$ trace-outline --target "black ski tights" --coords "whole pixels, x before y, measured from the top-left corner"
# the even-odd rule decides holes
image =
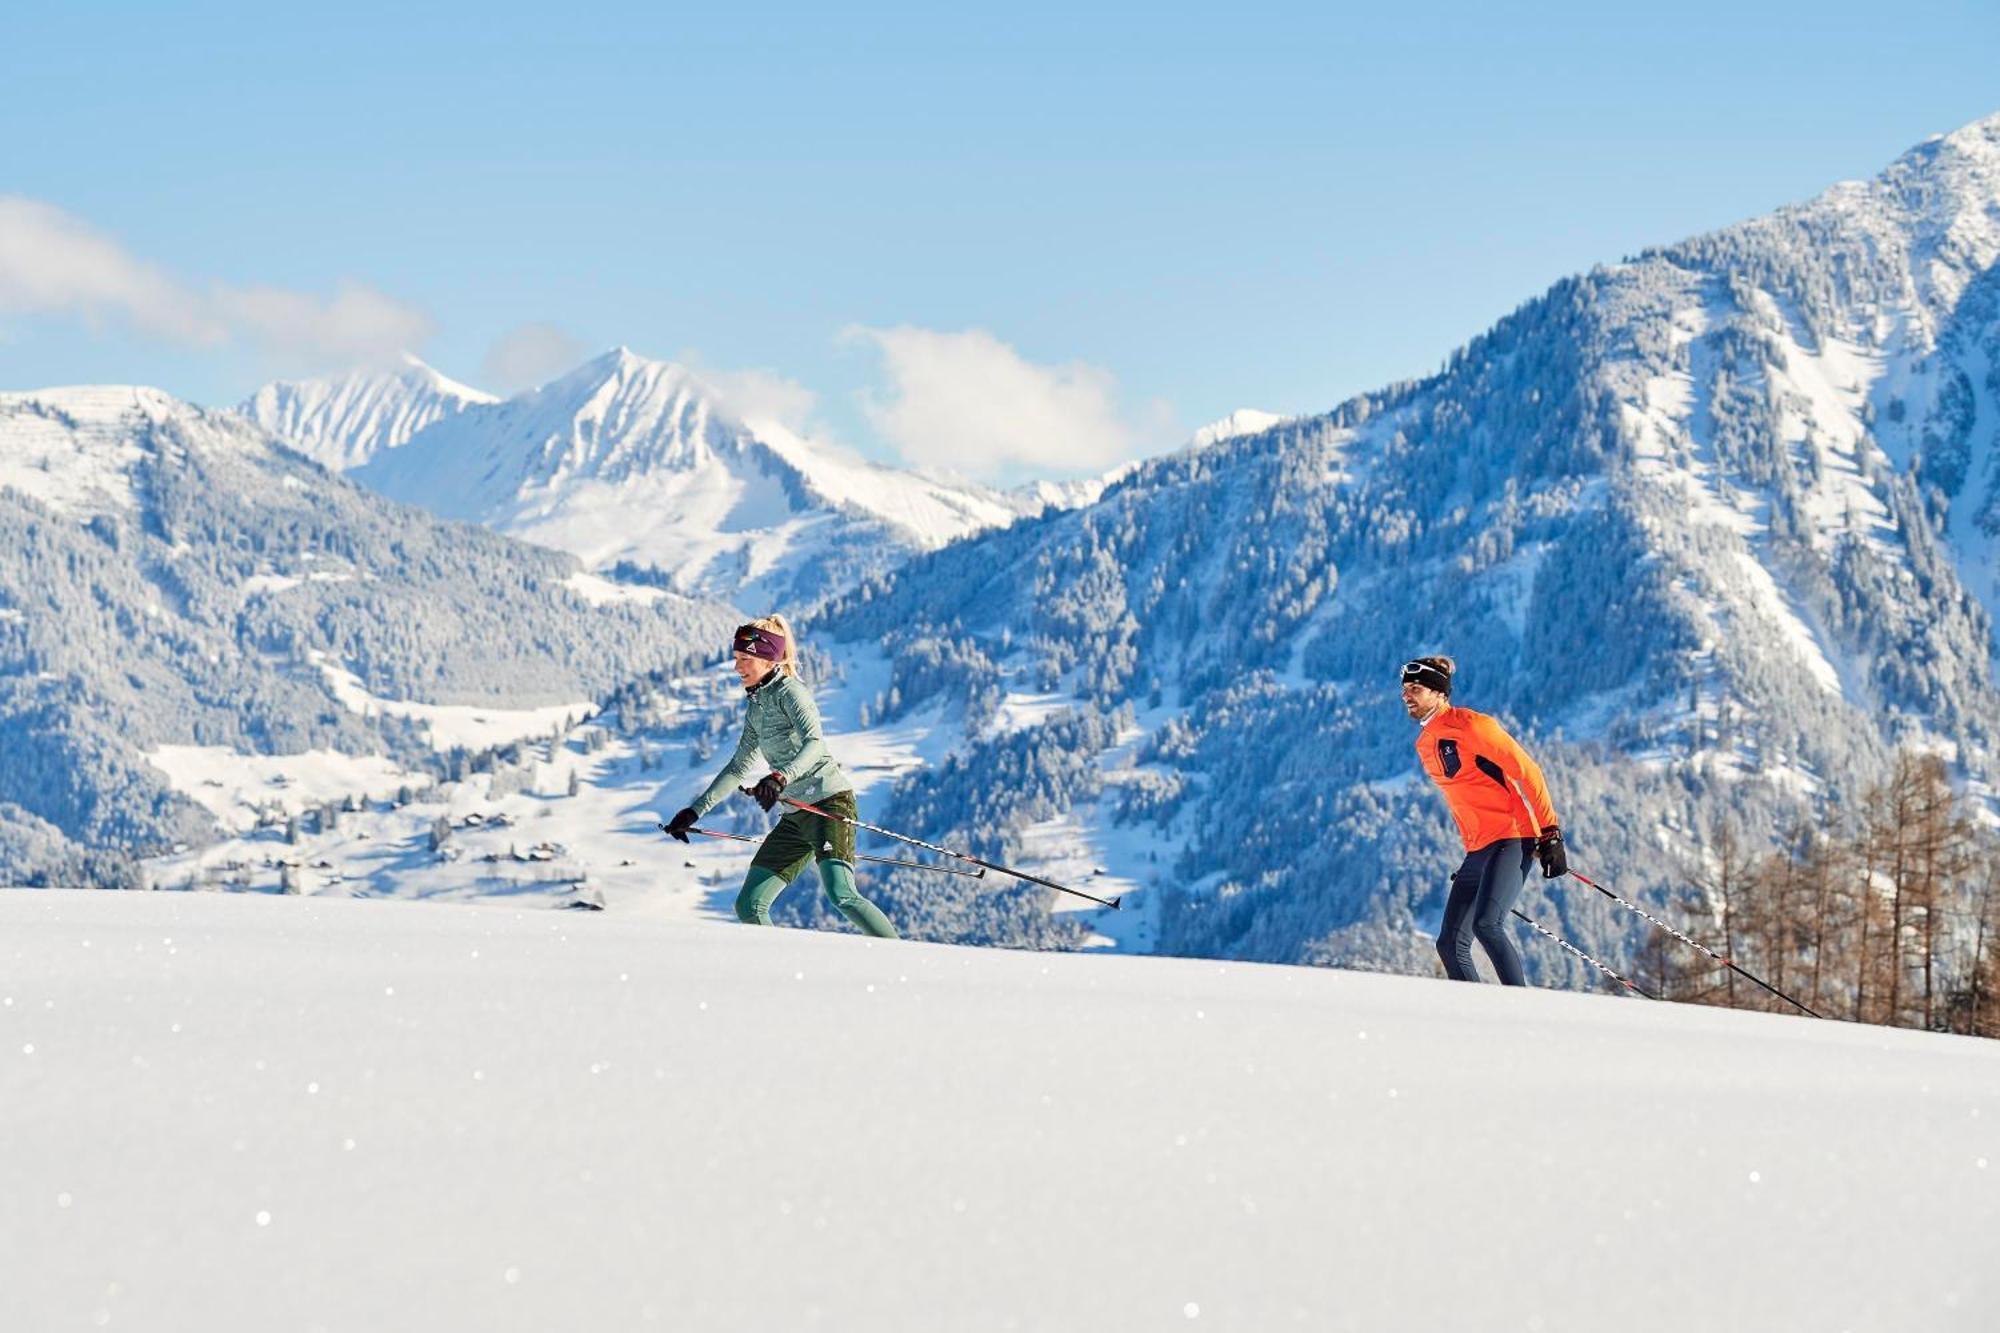
[[[1508,917],[1521,892],[1534,855],[1535,840],[1526,838],[1504,839],[1470,853],[1453,876],[1437,944],[1447,975],[1454,980],[1477,982],[1481,979],[1472,962],[1471,945],[1476,935],[1504,985],[1525,985],[1520,958],[1507,933]]]

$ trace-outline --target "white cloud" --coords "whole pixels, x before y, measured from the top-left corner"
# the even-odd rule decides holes
[[[275,288],[217,288],[211,294],[211,306],[222,315],[236,338],[291,361],[357,363],[384,360],[420,346],[434,328],[429,318],[417,310],[371,289],[350,284],[342,286],[331,300]]]
[[[768,369],[720,370],[705,366],[693,353],[683,353],[681,362],[722,409],[744,422],[773,421],[800,435],[813,432],[812,418],[818,403],[817,395],[808,387]]]
[[[241,287],[212,283],[199,289],[133,253],[79,219],[37,199],[0,195],[0,313],[79,319],[93,326],[121,322],[148,336],[184,346],[213,347],[239,343],[277,362],[309,369],[379,360],[418,346],[431,332],[431,322],[422,312],[366,287],[345,285],[331,299],[272,287]]]
[[[1064,473],[1101,470],[1136,454],[1143,441],[1118,412],[1115,379],[1107,370],[1080,362],[1043,366],[1025,360],[1015,349],[984,330],[946,332],[903,326],[892,328],[851,327],[843,337],[871,342],[881,353],[889,381],[888,397],[862,394],[862,407],[872,424],[909,464],[989,477],[1021,472]]]
[[[537,387],[574,368],[585,359],[590,348],[551,323],[535,322],[518,326],[500,337],[487,352],[482,364],[482,382],[501,394],[511,394]]]

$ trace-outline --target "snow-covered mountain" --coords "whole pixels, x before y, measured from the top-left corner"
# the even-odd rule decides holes
[[[1280,415],[1255,409],[1238,409],[1228,415],[1197,430],[1191,440],[1191,447],[1200,448],[1239,436],[1262,433],[1286,420]]]
[[[209,839],[216,827],[199,794],[255,770],[262,756],[287,755],[344,791],[427,782],[454,746],[483,747],[587,713],[596,698],[637,674],[709,654],[735,618],[726,608],[654,589],[622,589],[582,572],[575,559],[396,504],[321,470],[234,413],[202,411],[149,388],[101,387],[0,394],[0,829],[0,881],[114,882],[132,877],[124,855]],[[252,804],[297,807],[293,774],[271,770]]]
[[[1579,865],[1645,894],[1679,893],[1706,863],[1708,833],[1724,811],[1764,839],[1792,817],[1831,822],[1903,743],[1945,748],[1975,794],[1993,789],[2000,699],[1994,688],[1995,534],[2000,534],[2000,116],[1914,149],[1872,182],[1839,186],[1813,202],[1564,281],[1455,353],[1439,375],[1139,467],[1089,507],[991,532],[914,560],[868,596],[833,608],[820,630],[890,660],[876,725],[925,722],[952,735],[945,763],[895,793],[889,823],[935,837],[987,837],[990,852],[1122,847],[1143,859],[1112,868],[1155,888],[1167,951],[1272,959],[1332,959],[1429,970],[1428,929],[1457,856],[1442,809],[1417,775],[1394,675],[1411,654],[1445,650],[1460,659],[1461,702],[1505,717],[1545,758]],[[1573,898],[1561,903],[1575,936],[1622,956],[1628,923]],[[942,887],[897,905],[917,913],[952,896]]]
[[[407,353],[396,370],[358,370],[341,376],[303,381],[278,381],[265,386],[239,405],[238,410],[268,432],[333,471],[360,467],[382,452],[398,448],[427,426],[472,407],[497,401],[493,396],[456,382]]]
[[[516,399],[473,407],[440,421],[354,471],[355,479],[380,493],[576,555],[588,565],[654,571],[677,589],[752,606],[810,606],[909,555],[1041,509],[1033,499],[877,465],[797,435],[773,420],[742,421],[721,408],[694,373],[620,348]]]
[[[1088,505],[1138,464],[1125,464],[1098,477],[1030,483],[1007,491],[875,464],[765,418],[738,417],[691,371],[619,348],[542,387],[502,402],[455,384],[412,357],[396,375],[359,373],[333,380],[268,385],[238,409],[317,460],[393,498],[576,554],[591,567],[753,606],[810,608],[915,554],[1017,519]],[[1198,431],[1188,447],[1199,448],[1276,424],[1276,415],[1245,408]]]

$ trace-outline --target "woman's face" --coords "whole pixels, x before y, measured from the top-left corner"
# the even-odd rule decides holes
[[[774,668],[774,664],[764,659],[739,652],[734,654],[734,669],[745,688],[755,684]]]

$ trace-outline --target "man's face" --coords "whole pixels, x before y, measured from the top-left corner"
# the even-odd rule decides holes
[[[1415,682],[1405,682],[1401,688],[1402,699],[1409,716],[1414,720],[1421,721],[1448,704],[1448,697],[1440,692]]]
[[[734,655],[734,669],[740,680],[746,688],[760,680],[771,668],[773,664],[764,659],[737,651]]]

